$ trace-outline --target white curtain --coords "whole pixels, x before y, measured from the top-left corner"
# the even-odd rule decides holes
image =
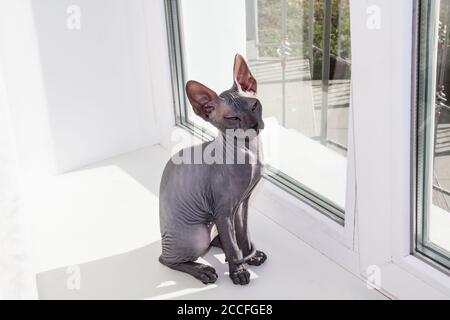
[[[5,87],[0,66],[0,299],[32,299],[36,298],[35,276],[32,271],[32,267],[29,256],[29,236],[24,227],[24,215],[20,208],[20,201],[18,171],[14,139],[10,114]]]

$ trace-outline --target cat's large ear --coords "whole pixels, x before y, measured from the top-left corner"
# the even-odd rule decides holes
[[[210,118],[212,112],[217,108],[219,99],[216,93],[212,90],[200,83],[195,81],[188,81],[186,85],[186,93],[196,115],[197,115],[208,121]]]
[[[251,73],[247,64],[244,58],[240,54],[236,54],[234,62],[234,73],[233,71],[234,79],[234,86],[238,89],[243,92],[251,92],[256,94],[257,90],[257,83],[255,79]]]

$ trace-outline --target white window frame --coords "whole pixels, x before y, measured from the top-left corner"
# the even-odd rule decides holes
[[[411,182],[412,163],[411,114],[413,99],[415,61],[414,34],[417,2],[409,0],[380,0],[368,2],[351,0],[353,83],[355,126],[357,193],[357,224],[360,264],[360,272],[362,276],[370,265],[380,266],[383,281],[382,288],[394,296],[410,298],[421,297],[450,297],[450,278],[413,255],[411,243],[413,219],[411,207]],[[380,29],[371,29],[367,27],[367,19],[375,12],[368,7],[379,9],[380,17]]]
[[[412,217],[411,212],[411,117],[413,78],[413,25],[415,4],[413,0],[374,0],[370,1],[350,0],[351,10],[352,56],[352,117],[349,135],[347,203],[345,225],[340,225],[305,203],[268,181],[264,181],[253,199],[253,207],[257,209],[346,269],[362,279],[366,279],[371,266],[380,268],[381,284],[379,290],[394,298],[450,298],[450,277],[412,255],[411,238]],[[161,144],[170,150],[174,143],[170,141],[170,129],[175,127],[175,119],[170,75],[170,61],[165,52],[169,51],[164,14],[164,0],[154,1],[144,1],[145,14],[153,19],[147,19],[149,39],[152,48],[161,48],[161,50],[151,50],[152,88],[155,106],[160,109],[158,122],[161,126]],[[368,19],[376,19],[379,12],[380,28],[368,28]]]

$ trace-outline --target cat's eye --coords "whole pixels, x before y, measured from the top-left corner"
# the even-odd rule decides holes
[[[237,117],[223,117],[228,120],[236,121],[241,120]]]
[[[254,112],[258,107],[258,101],[256,101],[252,108],[252,112]]]

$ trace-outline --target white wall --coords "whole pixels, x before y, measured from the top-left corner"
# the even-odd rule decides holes
[[[0,1],[0,62],[4,85],[4,95],[8,97],[8,107],[11,115],[14,137],[21,168],[21,175],[27,177],[33,177],[55,171],[52,138],[51,140],[48,112],[36,35],[33,20],[33,14],[30,1],[26,0],[10,1]]]
[[[37,187],[42,189],[42,177],[66,171],[132,150],[159,142],[165,131],[170,129],[174,122],[173,113],[167,112],[155,119],[154,107],[173,109],[170,87],[170,78],[163,1],[140,0],[0,0],[0,234],[0,243],[7,244],[6,250],[0,251],[0,298],[34,298],[36,293],[32,264],[29,260],[30,221],[45,219],[34,210],[28,210],[27,202]],[[81,30],[71,30],[67,29],[68,5],[78,5],[81,10]]]
[[[67,171],[112,156],[156,143],[159,137],[153,112],[150,73],[148,40],[142,0],[11,0],[3,3],[5,19],[2,23],[0,42],[2,51],[0,58],[5,68],[5,82],[14,114],[16,134],[20,148],[23,170],[56,173]],[[66,11],[69,5],[78,5],[81,10],[81,30],[69,30],[66,25],[69,15]],[[40,165],[34,162],[36,152],[42,155]]]
[[[0,242],[1,246],[0,255],[0,300],[5,299],[32,299],[36,298],[36,286],[34,274],[30,262],[30,238],[27,233],[30,219],[20,208],[20,197],[17,160],[17,152],[14,141],[14,137],[11,122],[11,114],[5,88],[0,65]]]

